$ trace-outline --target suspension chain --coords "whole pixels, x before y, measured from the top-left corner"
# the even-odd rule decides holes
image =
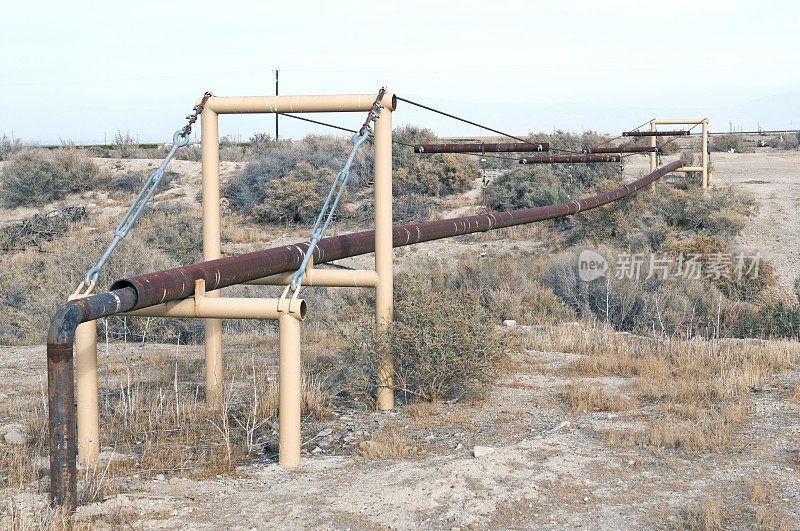
[[[482,180],[481,184],[482,196],[482,200],[483,208],[488,208],[486,197],[486,190],[489,184],[489,181],[486,175],[486,170],[485,166],[487,162],[485,158],[481,158],[480,160],[482,171]]]
[[[567,201],[571,200],[572,185],[573,177],[573,165],[569,163],[568,171],[567,184],[566,182],[567,190]]]
[[[187,116],[188,123],[181,129],[174,133],[171,148],[158,168],[152,172],[142,187],[133,203],[125,214],[114,232],[114,237],[95,266],[88,270],[83,280],[74,292],[73,297],[78,296],[84,288],[83,296],[88,295],[95,286],[101,270],[119,243],[129,232],[147,204],[154,194],[163,177],[167,165],[171,161],[178,149],[188,144],[192,126],[202,112],[208,99],[213,95],[209,92],[205,92],[200,103],[193,107],[193,113]]]
[[[350,167],[359,148],[372,133],[371,124],[377,119],[380,109],[384,106],[381,102],[385,93],[385,88],[381,88],[361,128],[353,135],[352,140],[353,145],[344,166],[335,179],[313,227],[308,247],[305,253],[304,258],[299,268],[292,276],[289,287],[296,294],[301,289],[303,276],[312,257],[317,244],[324,236],[332,220],[349,178]]]

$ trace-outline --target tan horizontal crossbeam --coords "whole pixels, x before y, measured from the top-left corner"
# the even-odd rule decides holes
[[[261,113],[298,113],[321,112],[365,112],[370,111],[378,93],[374,94],[329,95],[271,96],[231,97],[212,97],[207,100],[205,108],[220,114]],[[389,110],[394,110],[396,105],[394,94],[386,93],[381,101]]]
[[[708,121],[705,119],[697,120],[696,118],[691,120],[654,120],[650,123],[666,125],[675,125],[696,124],[701,124]]]
[[[190,298],[166,303],[125,313],[120,315],[154,317],[226,318],[231,319],[278,319],[282,312],[278,311],[280,300],[269,298],[232,298],[202,297],[198,299]],[[304,300],[294,301],[300,304],[300,316],[304,319],[306,312],[306,304]],[[284,303],[288,308],[290,300],[286,300]]]
[[[342,270],[320,269],[312,269],[304,273],[302,284],[308,286],[347,287],[373,287],[377,286],[378,280],[378,276],[376,272],[371,270]],[[284,273],[266,277],[249,282],[247,284],[262,285],[288,285],[291,281],[292,273]]]

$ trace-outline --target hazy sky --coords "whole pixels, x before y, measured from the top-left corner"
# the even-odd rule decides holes
[[[664,109],[698,109],[735,105],[766,96],[800,91],[800,1],[563,1],[358,2],[152,1],[57,2],[48,1],[4,2],[0,40],[0,133],[46,143],[62,138],[95,143],[121,129],[145,141],[166,141],[181,126],[195,99],[207,89],[219,95],[261,95],[274,93],[273,68],[281,69],[281,94],[375,92],[383,83],[400,95],[469,113],[470,108],[493,110],[475,114],[499,127],[513,127],[517,133],[560,126],[549,110],[577,104],[582,113],[563,124],[564,129],[618,127],[608,117],[610,108],[637,108],[643,122]],[[223,118],[222,133],[249,136],[254,131],[273,131],[273,117],[263,115]],[[311,126],[283,118],[282,133],[296,137],[312,130]],[[394,122],[426,124],[427,114],[397,112]],[[343,115],[324,118],[355,127],[363,117]],[[450,124],[443,133],[476,134],[472,129]]]

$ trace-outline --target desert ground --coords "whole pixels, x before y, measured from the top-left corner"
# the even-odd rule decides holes
[[[800,350],[796,342],[751,340],[664,340],[608,331],[573,321],[549,326],[499,326],[496,333],[521,346],[512,357],[506,373],[484,400],[411,405],[382,413],[331,403],[326,417],[303,422],[303,460],[299,469],[281,469],[267,447],[231,471],[205,477],[181,469],[124,475],[107,495],[79,507],[74,518],[77,526],[151,528],[214,528],[313,527],[325,529],[632,528],[659,529],[800,528]],[[714,182],[718,187],[734,184],[755,194],[762,206],[739,237],[739,243],[770,258],[787,289],[800,274],[797,208],[800,204],[800,151],[766,151],[755,153],[713,153]],[[45,349],[42,345],[26,347],[0,346],[0,401],[22,404],[41,403],[46,382]],[[202,345],[100,343],[101,366],[112,366],[110,387],[116,389],[126,378],[124,367],[137,357],[142,364],[179,355],[183,364],[201,364]],[[0,496],[0,527],[34,527],[47,513],[47,494],[7,488]],[[540,240],[489,238],[423,244],[402,255],[450,254],[471,249],[478,256],[512,250],[541,253]],[[176,186],[159,194],[159,200],[194,202],[200,179],[200,163],[176,160],[169,168],[183,175]],[[675,368],[643,369],[641,351],[684,350],[690,366],[721,363],[690,377]],[[226,344],[225,357],[249,358],[252,350],[275,366],[274,343],[239,337]],[[104,466],[133,458],[116,450],[113,438],[101,441],[103,456],[95,469],[80,468],[79,475],[103,479]],[[226,244],[226,254],[297,241],[303,233],[270,234],[265,240]],[[107,170],[124,171],[153,168],[157,161],[96,159]],[[680,422],[682,408],[709,408],[708,426]],[[626,179],[647,172],[647,159],[635,156],[626,167]],[[123,212],[100,194],[88,198],[94,207]],[[718,389],[711,407],[702,392],[677,389],[682,386]],[[18,209],[3,214],[3,224],[31,215],[32,210]],[[240,163],[223,163],[222,179],[236,171]],[[313,335],[306,335],[303,346],[319,354]],[[633,395],[650,397],[631,408],[625,405]],[[658,382],[670,401],[647,390]],[[37,462],[42,483],[46,480],[47,460]],[[342,263],[364,267],[370,258],[356,258]],[[468,202],[452,205],[458,213],[472,209]],[[0,425],[12,425],[20,419],[8,416]]]

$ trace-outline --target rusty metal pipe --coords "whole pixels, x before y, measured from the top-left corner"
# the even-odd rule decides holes
[[[434,154],[439,153],[480,153],[503,152],[544,152],[549,151],[549,143],[527,143],[517,142],[515,143],[455,143],[433,144],[422,144],[414,145],[413,149],[414,153]]]
[[[526,157],[519,159],[519,164],[539,164],[562,163],[566,164],[581,163],[615,162],[621,161],[619,156],[595,155],[571,155],[569,156],[540,156]]]
[[[656,152],[658,148],[645,146],[643,147],[600,147],[586,148],[582,149],[583,153],[591,154],[616,153],[643,153]]]
[[[304,242],[186,266],[117,281],[111,286],[111,291],[69,301],[58,309],[51,322],[47,343],[49,422],[50,429],[51,501],[71,509],[76,506],[76,452],[73,346],[76,328],[80,323],[193,296],[196,280],[203,279],[208,290],[218,289],[298,269],[309,243]],[[600,195],[556,205],[428,222],[397,227],[392,230],[393,247],[400,247],[433,240],[525,224],[566,216],[601,206],[628,196],[682,166],[682,161],[675,161],[631,183]],[[322,263],[373,252],[375,247],[373,230],[322,239],[314,249],[314,263]]]
[[[631,131],[623,132],[621,136],[630,137],[641,137],[664,136],[685,136],[689,135],[689,130],[672,130],[670,131]]]

